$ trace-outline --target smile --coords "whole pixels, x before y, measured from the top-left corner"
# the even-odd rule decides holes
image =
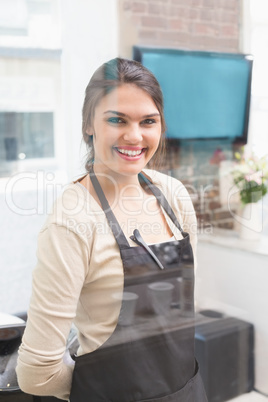
[[[126,155],[130,156],[134,156],[139,155],[141,154],[143,150],[142,149],[138,150],[131,150],[116,148],[118,152],[119,152]]]
[[[138,149],[134,150],[121,148],[114,147],[118,154],[119,155],[125,159],[129,160],[133,159],[139,159],[146,150],[146,148]]]

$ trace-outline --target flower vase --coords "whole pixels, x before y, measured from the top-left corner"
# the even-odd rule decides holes
[[[262,229],[261,210],[260,205],[261,203],[256,202],[254,203],[249,203],[245,205],[242,211],[242,216],[240,222],[240,230],[239,237],[244,240],[256,241],[260,239]]]

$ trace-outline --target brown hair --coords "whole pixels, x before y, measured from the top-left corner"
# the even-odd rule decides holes
[[[165,144],[164,134],[166,130],[163,107],[163,95],[159,83],[153,74],[146,68],[138,62],[131,60],[119,58],[115,58],[105,63],[98,68],[93,75],[86,89],[82,113],[83,120],[82,127],[83,138],[87,146],[88,151],[86,164],[85,165],[87,172],[94,160],[94,156],[93,137],[87,134],[88,128],[92,126],[92,122],[94,118],[94,112],[96,107],[102,98],[116,88],[123,84],[134,84],[141,89],[145,91],[150,95],[156,106],[160,114],[161,120],[161,128],[162,134],[158,148],[153,158],[154,160],[154,165],[159,165],[160,161],[160,157],[164,154]]]

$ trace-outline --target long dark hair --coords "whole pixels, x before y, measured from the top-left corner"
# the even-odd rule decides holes
[[[153,166],[160,165],[160,157],[164,155],[165,143],[164,134],[166,130],[163,107],[163,95],[159,83],[153,74],[146,68],[138,62],[131,60],[119,58],[115,58],[101,65],[95,72],[86,88],[82,114],[83,119],[82,124],[82,128],[83,138],[86,144],[88,153],[85,167],[88,172],[94,160],[93,136],[87,134],[87,129],[93,125],[94,113],[96,107],[103,97],[122,84],[134,84],[141,89],[145,91],[150,95],[160,114],[161,120],[161,128],[162,134],[158,148],[153,158]]]

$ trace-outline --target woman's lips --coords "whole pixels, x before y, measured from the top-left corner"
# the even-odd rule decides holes
[[[120,157],[126,160],[137,160],[141,158],[146,150],[146,148],[136,147],[131,147],[123,146],[121,147],[115,147],[113,148]]]

